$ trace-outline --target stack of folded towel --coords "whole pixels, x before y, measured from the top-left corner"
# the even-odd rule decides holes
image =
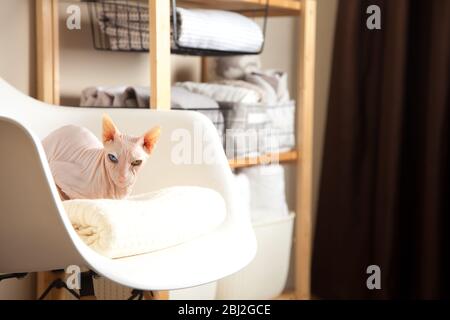
[[[258,103],[262,98],[262,92],[250,86],[243,82],[239,83],[205,83],[193,82],[187,81],[189,82],[180,82],[175,84],[175,86],[185,89],[193,93],[199,94],[210,98],[220,103],[238,103],[238,102],[251,104]]]
[[[218,102],[229,103],[263,104],[270,105],[288,102],[290,97],[287,87],[287,74],[284,72],[273,70],[262,71],[247,73],[243,80],[226,79],[208,83],[186,82],[179,82],[174,85],[182,87],[192,92],[207,96]]]
[[[259,70],[260,63],[259,58],[246,56],[240,57],[222,57],[217,60],[216,80],[207,83],[191,82],[177,82],[171,89],[171,109],[195,110],[207,116],[215,126],[229,158],[252,156],[257,156],[263,154],[291,150],[295,144],[295,103],[290,98],[287,82],[287,73],[276,70]],[[150,87],[133,86],[119,86],[115,87],[90,87],[83,90],[80,105],[86,107],[139,107],[148,108],[150,97]]]
[[[248,177],[245,174],[239,173],[234,174],[234,188],[235,192],[239,195],[236,199],[237,201],[237,205],[239,212],[250,219],[251,219],[251,214],[250,191],[250,186]]]
[[[118,86],[110,87],[98,86],[96,87],[88,87],[82,91],[80,102],[80,106],[85,107],[117,107],[148,108],[150,99],[150,88],[138,86]],[[198,111],[210,119],[212,123],[216,126],[219,137],[224,141],[225,121],[223,113],[219,109],[219,104],[208,96],[189,91],[185,88],[178,86],[171,87],[171,108],[181,110],[193,110]]]
[[[261,62],[259,56],[251,55],[245,55],[241,56],[233,56],[219,57],[214,60],[215,64],[214,74],[209,75],[213,80],[207,83],[185,82],[179,82],[174,85],[182,87],[190,91],[207,96],[220,103],[240,103],[245,104],[276,105],[290,102],[290,96],[288,86],[288,76],[286,72],[271,69],[267,70],[261,69]]]
[[[206,83],[202,83],[189,81],[176,83],[172,88],[172,107],[184,109],[217,109],[221,103],[230,104],[230,103],[272,105],[282,104],[290,101],[287,73],[276,70],[260,70],[260,64],[259,57],[240,56],[218,58],[216,64],[217,80]],[[150,87],[128,86],[105,87],[100,86],[86,88],[82,93],[80,106],[121,107],[149,107],[149,97]]]
[[[229,51],[238,52],[259,52],[264,41],[262,32],[259,26],[249,18],[233,12],[203,9],[189,9],[177,8],[177,38],[172,44],[176,49],[177,45],[189,48],[199,49]],[[125,11],[110,11],[106,10],[100,11],[98,21],[101,31],[107,36],[111,50],[149,50],[149,34],[148,27],[149,17],[147,8],[140,7],[133,10],[129,8]]]
[[[295,103],[290,98],[287,80],[287,73],[276,70],[261,70],[259,57],[255,56],[232,56],[216,58],[216,73],[213,81],[207,83],[187,82],[176,83],[174,87],[181,87],[193,93],[204,95],[218,102],[224,114],[226,135],[224,141],[225,152],[229,158],[257,156],[263,154],[291,150],[295,144]]]

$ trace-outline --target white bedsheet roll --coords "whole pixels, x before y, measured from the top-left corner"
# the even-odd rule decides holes
[[[185,186],[181,187],[172,187],[122,200],[101,199],[95,200],[74,200],[64,201],[63,204],[71,222],[78,234],[86,244],[99,253],[111,258],[116,258],[146,253],[170,247],[188,241],[212,231],[224,221],[226,214],[226,207],[224,199],[218,192],[205,188]]]

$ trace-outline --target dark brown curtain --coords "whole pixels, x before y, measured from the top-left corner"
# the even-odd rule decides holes
[[[312,293],[320,298],[346,299],[351,298],[363,299],[370,298],[381,299],[398,298],[415,299],[450,298],[450,175],[449,164],[450,18],[450,0],[340,0],[337,23],[328,115],[312,265]],[[374,3],[381,8],[381,30],[368,30],[366,26],[366,8]],[[368,290],[366,268],[370,265],[378,265],[381,269],[381,290]]]

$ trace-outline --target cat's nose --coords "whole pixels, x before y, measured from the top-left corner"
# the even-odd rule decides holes
[[[119,177],[119,182],[122,183],[126,182],[127,180],[127,178],[123,176]]]

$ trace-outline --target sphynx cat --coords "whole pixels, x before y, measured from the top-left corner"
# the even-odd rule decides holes
[[[154,127],[141,136],[132,136],[121,133],[108,115],[103,115],[103,124],[102,142],[86,128],[70,125],[59,128],[50,134],[42,141],[54,179],[63,200],[74,199],[121,199],[127,197],[131,192],[139,171],[143,166],[153,150],[160,135],[160,126]]]

